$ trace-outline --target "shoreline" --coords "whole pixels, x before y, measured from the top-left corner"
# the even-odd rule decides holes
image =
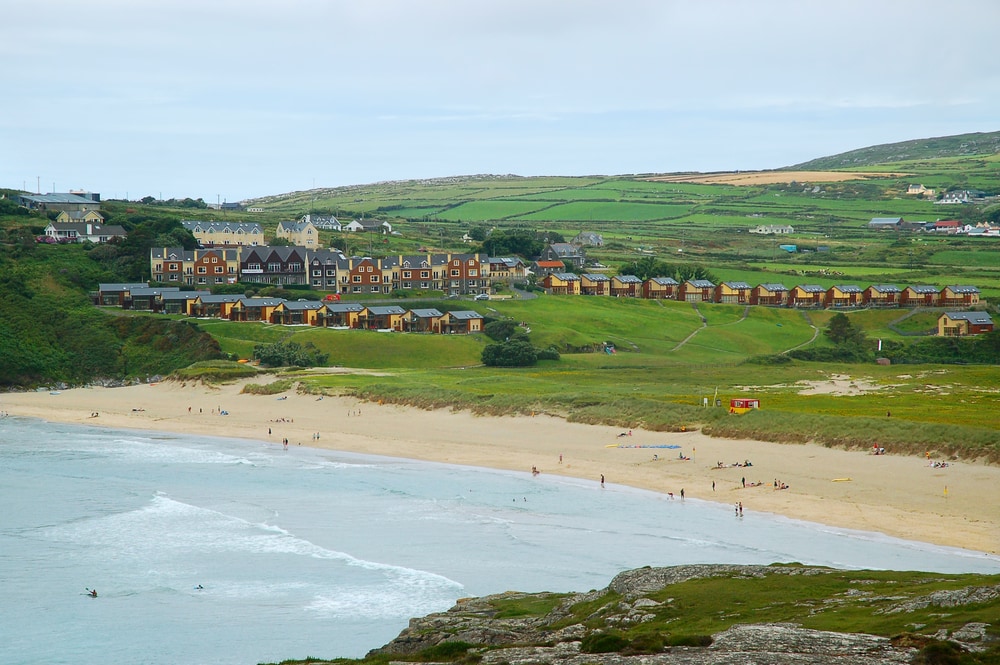
[[[359,453],[515,471],[561,475],[593,481],[597,488],[603,475],[609,486],[620,485],[695,498],[734,505],[741,502],[748,515],[764,511],[796,519],[997,555],[1000,551],[1000,502],[993,500],[1000,485],[1000,468],[971,462],[948,462],[947,467],[934,468],[923,458],[827,448],[813,444],[783,444],[737,439],[716,439],[697,432],[667,433],[571,423],[553,416],[477,416],[465,411],[437,410],[364,402],[349,397],[297,394],[294,389],[278,395],[239,394],[246,380],[218,386],[169,382],[114,388],[75,388],[59,392],[0,393],[0,412],[56,422],[114,428],[152,430],[247,439],[279,446],[287,438],[290,448],[301,445]],[[774,490],[774,482],[789,485],[787,490]],[[734,466],[749,460],[753,466]]]

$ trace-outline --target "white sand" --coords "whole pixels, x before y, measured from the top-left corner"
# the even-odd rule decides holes
[[[61,422],[266,440],[278,445],[287,437],[292,445],[315,445],[341,450],[529,472],[534,465],[542,472],[598,480],[603,473],[608,482],[669,493],[684,489],[687,496],[733,504],[741,500],[747,513],[762,511],[848,528],[874,531],[909,539],[993,553],[1000,551],[1000,467],[957,461],[944,468],[933,468],[922,458],[830,449],[815,445],[798,445],[710,438],[699,433],[662,433],[634,430],[631,437],[619,437],[621,429],[570,423],[555,417],[479,417],[466,412],[432,411],[362,402],[349,398],[286,393],[280,396],[240,395],[241,383],[214,388],[168,382],[114,389],[93,388],[66,390],[57,395],[41,392],[0,394],[0,411]],[[682,449],[608,448],[619,443],[630,445],[680,444]],[[728,464],[750,460],[754,466],[715,468],[718,461]],[[789,485],[787,490],[774,491],[774,479]],[[742,479],[748,484],[761,481],[763,486],[743,488]],[[679,461],[679,452],[692,459]],[[220,407],[230,415],[217,415]]]

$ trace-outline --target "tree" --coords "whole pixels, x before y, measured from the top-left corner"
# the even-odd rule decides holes
[[[854,325],[846,315],[842,313],[837,313],[831,319],[824,333],[834,344],[841,345],[846,345],[850,344],[858,346],[862,345],[865,341],[866,337],[863,331],[860,327]]]

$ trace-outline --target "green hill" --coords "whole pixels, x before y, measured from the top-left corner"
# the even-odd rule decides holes
[[[825,170],[863,167],[872,165],[906,161],[977,155],[988,155],[1000,152],[1000,131],[985,133],[975,133],[911,140],[862,148],[835,155],[815,159],[786,168],[790,170]]]

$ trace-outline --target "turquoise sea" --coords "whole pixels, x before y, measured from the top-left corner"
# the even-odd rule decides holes
[[[263,442],[71,426],[13,417],[0,419],[0,658],[4,664],[251,664],[302,657],[358,657],[398,635],[410,617],[448,609],[457,598],[513,590],[583,591],[604,587],[617,572],[639,566],[710,562],[747,563],[798,562],[839,567],[1000,573],[998,557],[751,513],[737,519],[731,507],[593,482],[349,454],[299,447],[288,450]]]

